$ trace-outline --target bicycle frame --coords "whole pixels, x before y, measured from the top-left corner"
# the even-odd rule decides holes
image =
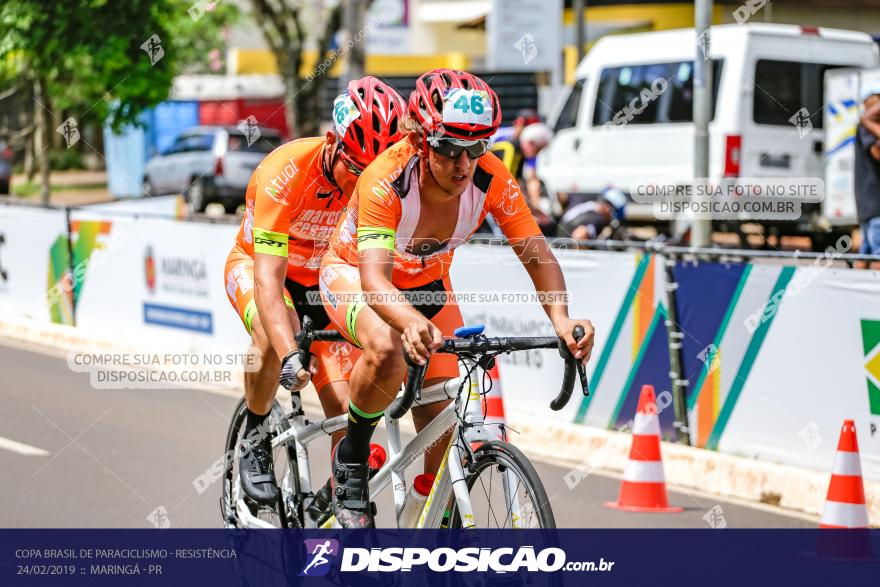
[[[414,528],[439,528],[452,492],[464,528],[475,527],[474,518],[467,484],[458,482],[466,479],[462,464],[464,456],[470,448],[462,445],[459,430],[463,421],[466,425],[465,440],[469,445],[498,439],[485,428],[481,402],[481,373],[471,358],[461,358],[470,377],[463,387],[460,377],[425,388],[415,405],[425,405],[460,397],[458,402],[451,402],[421,431],[408,444],[401,446],[399,421],[386,416],[386,431],[388,443],[388,460],[370,481],[370,500],[392,485],[395,508],[395,516],[398,521],[408,493],[404,474],[407,467],[434,445],[451,429],[452,435],[434,482]],[[312,492],[309,468],[308,445],[319,437],[347,427],[347,418],[345,414],[317,422],[306,422],[298,394],[293,394],[294,402],[290,428],[272,440],[273,449],[293,442],[296,450],[300,497],[304,497]],[[510,505],[511,525],[516,528],[521,518],[517,496],[511,494],[513,472],[507,471],[503,479],[505,497]],[[266,522],[252,515],[243,501],[239,500],[238,514],[246,527],[273,527]],[[339,527],[332,516],[321,528]],[[313,522],[306,516],[307,527],[314,527]]]

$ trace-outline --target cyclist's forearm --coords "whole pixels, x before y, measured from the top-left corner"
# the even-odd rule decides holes
[[[268,262],[256,261],[254,274],[255,286],[255,301],[260,322],[276,355],[282,360],[290,350],[294,350],[296,346],[294,335],[283,295],[283,285],[286,268],[286,258],[282,259],[283,264],[279,264],[275,259],[270,258]]]
[[[383,248],[373,248],[359,251],[359,273],[361,281],[361,289],[367,298],[367,303],[382,320],[401,333],[412,323],[420,319],[421,315],[410,303],[405,300],[402,293],[393,284],[391,280],[393,269],[393,251]]]
[[[568,307],[565,295],[567,291],[563,274],[556,258],[544,238],[534,238],[518,246],[514,244],[514,249],[522,262],[532,281],[537,292],[544,295],[542,307],[554,326],[559,323],[569,318]]]
[[[363,291],[366,296],[369,305],[381,319],[401,334],[407,326],[422,316],[409,302],[405,301],[402,293],[389,282],[383,284],[381,280],[376,280],[371,283],[369,279],[367,282],[362,282]]]

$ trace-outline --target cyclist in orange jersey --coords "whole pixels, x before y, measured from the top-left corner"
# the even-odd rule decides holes
[[[252,353],[258,354],[258,370],[245,373],[246,421],[239,461],[240,478],[245,494],[259,504],[271,506],[278,502],[278,489],[274,477],[271,448],[267,434],[252,434],[266,423],[278,385],[291,389],[300,389],[312,379],[327,417],[345,413],[348,400],[348,378],[360,351],[345,343],[316,342],[311,348],[313,357],[310,365],[304,365],[294,338],[303,317],[308,315],[319,329],[329,327],[329,320],[321,304],[317,289],[320,259],[362,170],[382,151],[403,136],[400,126],[406,103],[392,88],[371,76],[349,83],[346,92],[335,99],[333,116],[334,130],[324,137],[295,140],[276,149],[264,159],[251,178],[246,192],[246,213],[226,263],[226,292],[253,340]],[[329,503],[329,483],[317,494]],[[334,445],[342,435],[334,436]]]
[[[531,213],[515,179],[496,156],[487,153],[490,138],[502,120],[498,98],[484,81],[466,72],[440,69],[422,75],[408,101],[407,138],[382,153],[361,175],[351,201],[323,259],[320,278],[321,295],[330,318],[348,339],[364,350],[350,378],[351,397],[347,433],[333,454],[333,514],[344,527],[373,527],[373,513],[368,494],[367,463],[370,439],[376,423],[396,395],[407,372],[402,350],[422,365],[430,359],[425,379],[425,386],[458,376],[456,357],[449,355],[430,356],[463,321],[457,304],[443,298],[451,289],[448,275],[455,249],[469,239],[488,213],[492,214],[540,292],[565,292],[565,282],[560,268]],[[556,331],[579,361],[587,362],[593,346],[593,327],[588,320],[571,320],[563,296],[542,304]],[[422,427],[446,406],[434,403],[414,418],[417,428]],[[426,471],[438,468],[445,446],[425,456]],[[587,335],[575,342],[571,330],[580,323]],[[423,292],[434,292],[436,299],[426,301]],[[399,301],[409,293],[415,304]]]

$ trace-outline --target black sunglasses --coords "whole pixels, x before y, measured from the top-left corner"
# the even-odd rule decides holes
[[[438,139],[431,142],[431,148],[437,153],[445,157],[453,159],[457,159],[463,151],[466,151],[469,159],[473,160],[477,159],[486,153],[489,148],[489,141],[486,139],[478,140],[467,144],[463,144],[447,139]]]
[[[362,167],[351,159],[344,151],[341,144],[337,150],[336,154],[342,161],[346,168],[348,172],[355,176],[359,176],[364,172],[364,167]]]

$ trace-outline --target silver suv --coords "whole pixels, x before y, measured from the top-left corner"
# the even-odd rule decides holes
[[[218,202],[223,204],[227,212],[232,213],[244,202],[247,185],[252,173],[266,155],[281,144],[281,137],[277,131],[254,126],[244,129],[234,126],[198,126],[189,129],[181,134],[170,148],[149,160],[146,166],[143,181],[143,190],[146,195],[174,194],[182,193],[195,212],[203,212],[209,203]]]

